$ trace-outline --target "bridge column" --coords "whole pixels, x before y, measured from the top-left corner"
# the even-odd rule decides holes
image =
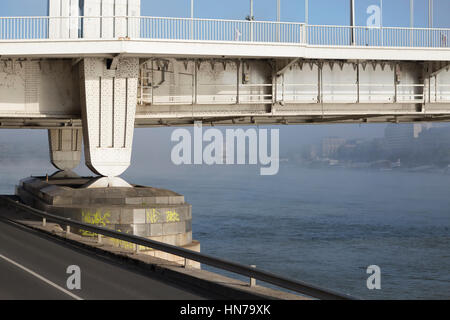
[[[82,113],[83,132],[86,164],[94,173],[107,177],[118,177],[130,166],[137,99],[137,92],[139,69],[139,58],[115,58],[115,59],[85,58],[80,65]]]
[[[81,158],[81,149],[82,133],[81,129],[49,129],[48,132],[50,155],[51,163],[57,168],[63,171],[71,170],[75,168],[79,165]]]

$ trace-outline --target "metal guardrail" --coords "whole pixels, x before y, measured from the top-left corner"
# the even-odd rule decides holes
[[[107,16],[63,17],[35,16],[37,17],[0,17],[0,40],[55,39],[114,39],[125,37],[136,39],[198,40],[211,41],[225,41],[302,44],[330,46],[389,47],[409,47],[450,48],[450,29],[438,28],[369,27],[357,26],[309,25],[304,23],[286,22],[188,18],[158,17]]]
[[[46,220],[50,220],[65,225],[78,228],[98,234],[136,244],[142,246],[165,252],[207,265],[255,279],[265,282],[315,298],[329,300],[345,300],[354,299],[353,297],[317,287],[306,283],[289,279],[275,274],[260,270],[244,265],[217,258],[182,248],[148,239],[115,231],[100,227],[60,217],[31,207],[14,200],[6,196],[0,196],[0,200],[4,200],[9,205],[25,210]]]
[[[317,83],[281,83],[276,86],[272,84],[228,84],[224,83],[206,84],[197,84],[196,90],[193,83],[189,85],[164,85],[160,86],[142,85],[147,77],[140,78],[138,98],[139,104],[164,105],[202,104],[209,105],[217,104],[222,105],[226,104],[233,105],[237,103],[244,104],[271,103],[275,97],[279,101],[287,103],[315,103],[319,101],[339,103],[447,103],[450,96],[450,85],[443,85],[436,83],[430,86],[418,83],[402,84],[393,83],[389,84],[383,83],[358,83],[324,82],[320,91]],[[273,89],[277,87],[276,94]]]

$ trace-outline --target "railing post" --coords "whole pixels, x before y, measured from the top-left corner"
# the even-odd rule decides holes
[[[46,218],[43,218],[42,221],[42,226],[45,227],[46,227]]]
[[[237,63],[236,61],[237,69],[237,82],[236,91],[237,89],[236,96],[236,104],[239,104],[240,102],[240,76],[241,62],[240,59]]]
[[[306,23],[304,25],[303,23],[302,29],[303,33],[302,42],[304,44],[308,44],[308,27]]]
[[[257,286],[256,285],[256,279],[255,279],[251,277],[250,276],[249,285],[251,287]],[[256,268],[256,265],[250,265],[251,268]]]

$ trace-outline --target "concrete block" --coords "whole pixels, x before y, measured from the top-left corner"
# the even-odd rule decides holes
[[[179,232],[179,223],[164,223],[163,226],[163,235],[169,235],[178,234]]]
[[[125,200],[125,204],[130,205],[142,205],[142,201],[143,202],[141,197],[126,197]]]
[[[91,202],[92,204],[105,205],[124,205],[125,203],[125,199],[119,198],[113,198],[108,197],[104,198],[91,198]]]
[[[134,209],[133,212],[133,223],[138,224],[145,224],[146,222],[146,210],[144,209]]]
[[[159,223],[155,224],[147,224],[148,228],[148,236],[154,237],[155,236],[162,236],[163,234],[163,225]]]
[[[176,234],[185,233],[186,225],[185,221],[180,221],[182,222],[178,222],[164,223],[163,226],[163,235],[169,235]]]
[[[169,197],[167,196],[157,196],[159,197],[155,197],[155,203],[158,204],[168,205],[169,203]]]
[[[146,206],[156,204],[156,198],[154,197],[142,197],[142,205]]]
[[[185,231],[183,232],[192,232],[192,220],[189,220],[185,221]]]
[[[81,205],[91,204],[90,201],[91,201],[89,197],[85,197],[75,196],[72,199],[72,204]]]
[[[164,243],[176,246],[177,244],[177,235],[163,235],[162,238],[162,242],[164,242]]]
[[[174,205],[178,204],[182,204],[186,201],[185,200],[184,196],[171,196],[167,199],[169,200],[168,204]]]
[[[144,223],[142,224],[134,224],[132,225],[133,229],[133,235],[137,236],[146,237],[148,236],[148,229],[146,224]]]
[[[121,209],[120,220],[120,224],[130,224],[134,223],[134,209],[130,208],[123,208]]]
[[[49,204],[54,205],[71,205],[72,203],[72,198],[64,196],[53,196],[50,201]],[[45,199],[45,194],[44,197]]]
[[[106,214],[105,218],[107,218],[104,220],[107,220],[107,223],[116,224],[120,224],[121,210],[120,208],[104,208],[103,211],[104,214]]]

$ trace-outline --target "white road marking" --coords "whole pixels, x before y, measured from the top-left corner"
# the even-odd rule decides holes
[[[83,299],[67,290],[54,283],[29,269],[10,259],[0,254],[0,258],[8,262],[25,271],[39,279],[55,288],[68,295],[71,297],[76,300],[83,300]]]

